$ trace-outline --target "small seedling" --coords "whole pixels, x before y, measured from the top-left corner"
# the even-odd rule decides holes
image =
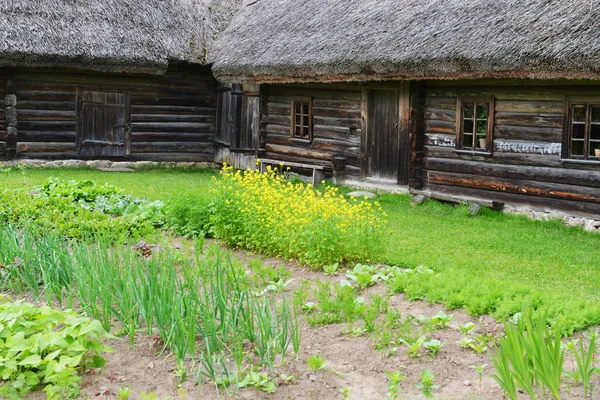
[[[335,275],[337,272],[338,267],[338,263],[336,263],[332,265],[327,265],[323,267],[324,273],[327,275]]]
[[[416,358],[420,357],[419,350],[421,346],[426,341],[426,337],[424,336],[420,336],[415,342],[411,343],[409,343],[402,339],[399,339],[402,343],[408,347],[408,356],[412,358]]]
[[[117,394],[119,400],[128,400],[130,396],[132,389],[129,387],[120,387]]]
[[[343,400],[348,400],[350,397],[350,391],[349,387],[345,386],[339,391],[343,394]]]
[[[251,372],[244,376],[244,378],[237,384],[239,388],[248,387],[254,387],[266,393],[274,393],[276,390],[276,386],[274,382],[269,378],[268,374],[251,371]]]
[[[315,310],[316,306],[317,305],[313,302],[307,302],[302,305],[302,309],[307,312],[311,312]]]
[[[484,342],[476,342],[478,343],[473,343],[468,346],[477,353],[480,354],[485,352],[489,349],[488,345]]]
[[[425,342],[424,341],[423,346],[429,350],[431,357],[435,357],[441,348],[445,344],[440,341],[441,340],[434,339]]]
[[[467,335],[471,333],[475,327],[475,325],[473,322],[469,322],[463,325],[460,325],[459,323],[458,327],[461,334]]]
[[[452,314],[448,315],[442,311],[440,311],[430,319],[430,322],[435,325],[442,329],[448,328],[447,327],[448,323],[453,319],[454,315]]]
[[[477,371],[479,380],[479,386],[481,391],[484,371],[487,366],[487,364],[483,364],[479,365],[473,365],[469,367]]]
[[[280,293],[284,291],[287,287],[293,280],[294,279],[290,279],[286,281],[282,279],[278,279],[277,281],[269,281],[269,285],[267,285],[266,290],[270,292]]]
[[[428,399],[434,398],[432,391],[438,389],[439,385],[434,384],[435,376],[431,371],[425,368],[420,375],[421,377],[421,382],[414,385],[419,389],[420,389],[424,396]]]
[[[321,355],[316,354],[318,355],[313,355],[308,358],[308,364],[310,368],[313,372],[317,372],[319,370],[323,369],[325,362],[325,361],[321,356]]]
[[[388,399],[393,400],[399,399],[400,387],[401,382],[406,378],[406,375],[403,375],[400,370],[394,372],[385,370],[385,374],[387,375],[389,381],[387,386],[388,390]]]
[[[392,347],[386,351],[382,357],[383,358],[388,358],[395,355],[397,353],[398,347]]]
[[[353,337],[358,337],[362,336],[366,331],[367,333],[367,329],[360,327],[353,327],[350,332],[350,336]]]
[[[471,348],[471,346],[475,344],[475,341],[469,337],[463,336],[460,341],[456,342],[463,348]]]

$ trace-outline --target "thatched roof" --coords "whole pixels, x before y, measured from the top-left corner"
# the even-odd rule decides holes
[[[497,77],[516,78],[600,78],[600,0],[301,0],[255,0],[238,13],[227,30],[219,37],[213,69],[219,79],[233,81],[255,80],[261,82],[318,81],[350,81],[354,80]]]
[[[127,72],[160,73],[166,70],[169,62],[178,61],[205,63],[208,47],[214,42],[213,37],[228,24],[232,14],[236,11],[240,0],[0,0],[0,67],[67,67],[112,72]]]

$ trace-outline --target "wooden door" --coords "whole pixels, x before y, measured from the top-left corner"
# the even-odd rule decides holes
[[[368,104],[367,163],[366,177],[391,183],[398,183],[399,151],[399,125],[400,121],[399,114],[399,90],[377,89],[369,91]]]
[[[119,93],[88,91],[83,91],[80,111],[79,151],[82,155],[90,157],[121,157],[129,154],[129,114],[128,110],[129,96],[124,93]]]

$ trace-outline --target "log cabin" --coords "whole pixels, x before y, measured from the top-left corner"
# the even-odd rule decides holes
[[[235,83],[243,99],[247,87],[253,110],[242,119],[247,128],[233,133],[250,148],[255,145],[260,157],[323,166],[349,183],[406,189],[445,199],[478,200],[500,205],[509,203],[589,215],[600,215],[600,3],[596,0],[535,0],[513,1],[478,0],[467,2],[452,0],[342,0],[322,1],[260,0],[243,7],[217,41],[212,70],[219,81]]]
[[[149,160],[154,161],[214,161],[213,144],[216,132],[217,83],[207,63],[207,53],[214,35],[226,25],[238,2],[214,0],[198,1],[176,0],[169,1],[151,0],[142,2],[126,0],[1,0],[0,28],[0,158]]]

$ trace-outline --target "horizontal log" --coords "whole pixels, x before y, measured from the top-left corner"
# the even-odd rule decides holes
[[[75,87],[71,90],[49,91],[27,90],[17,90],[17,107],[21,101],[39,101],[62,102],[74,102],[76,98]]]
[[[40,110],[24,109],[18,108],[18,118],[19,122],[30,121],[75,121],[76,116],[75,114],[75,110],[70,111],[52,110]]]
[[[540,197],[504,192],[494,192],[486,190],[455,186],[439,185],[426,182],[425,189],[433,193],[442,193],[455,196],[458,198],[481,198],[493,200],[500,202],[524,205],[528,207],[537,207],[547,211],[556,210],[563,210],[572,213],[576,213],[589,218],[596,218],[600,211],[600,204],[565,200],[546,197]]]
[[[456,146],[456,136],[453,134],[443,134],[425,133],[425,144],[431,146],[450,147],[454,149]]]
[[[73,150],[72,151],[56,152],[45,152],[25,153],[21,153],[17,155],[17,159],[33,159],[56,160],[63,160],[80,159],[84,159],[84,157]]]
[[[22,109],[35,110],[59,110],[68,111],[76,109],[75,101],[52,101],[30,100],[25,100],[18,98],[17,108],[21,114]]]
[[[557,143],[562,141],[562,129],[554,128],[545,128],[531,127],[517,126],[499,125],[495,127],[495,132],[494,137],[499,139],[546,142]]]
[[[289,126],[285,126],[272,124],[268,124],[265,128],[265,132],[268,134],[290,134],[290,128]]]
[[[127,159],[135,161],[145,161],[168,162],[209,162],[209,163],[214,161],[214,153],[167,153],[163,152],[153,153],[136,153],[132,152],[132,153]]]
[[[561,155],[561,143],[535,142],[530,141],[508,140],[496,139],[494,142],[494,152],[511,152],[516,153],[539,154],[546,154]]]
[[[442,147],[426,145],[424,148],[424,156],[429,157],[448,158],[495,163],[515,165],[527,165],[553,167],[563,167],[559,155],[540,155],[521,153],[510,153],[494,152],[492,157],[479,155],[466,154],[455,151],[454,147]]]
[[[559,183],[567,185],[576,185],[580,187],[587,187],[600,188],[600,171],[578,170],[566,168],[555,168],[531,166],[519,165],[509,165],[443,158],[438,158],[426,157],[424,160],[424,168],[429,171],[435,171],[448,172],[456,174],[473,175],[495,178],[555,183]],[[573,188],[574,192],[580,188]]]
[[[562,114],[563,110],[563,103],[558,101],[532,101],[528,100],[518,101],[505,101],[497,100],[495,103],[495,108],[496,112],[526,113],[551,113]]]
[[[525,180],[515,180],[503,178],[491,177],[485,177],[473,175],[448,173],[444,173],[436,171],[427,171],[427,179],[429,183],[463,187],[526,195],[534,197],[547,197],[565,200],[600,203],[600,190],[593,188]]]
[[[361,127],[361,121],[356,119],[334,118],[322,117],[313,115],[313,123],[316,125],[323,125],[337,127],[342,127],[358,129]]]
[[[32,153],[55,152],[75,152],[76,148],[75,143],[57,142],[17,142],[17,153],[25,153],[27,152]]]
[[[191,132],[195,133],[214,132],[216,126],[212,123],[198,123],[176,122],[161,123],[157,122],[135,122],[131,124],[132,131],[141,132]]]
[[[283,126],[290,126],[291,120],[291,116],[288,114],[286,115],[268,114],[261,119],[261,121],[267,124],[273,124]]]
[[[424,115],[425,120],[434,120],[446,122],[451,122],[456,124],[456,110],[448,110],[433,108],[426,108]]]
[[[451,112],[452,111],[456,112],[457,106],[457,99],[454,97],[445,98],[443,97],[433,97],[429,96],[425,98],[425,108],[428,109],[430,108],[447,110]]]
[[[271,152],[275,153],[282,154],[310,159],[315,159],[327,161],[333,161],[333,154],[327,151],[319,150],[308,148],[302,148],[294,146],[288,145],[283,145],[271,144],[267,143],[266,148],[267,152]]]
[[[131,105],[131,112],[134,114],[166,114],[189,115],[216,115],[216,107],[206,107],[184,106],[160,105]]]
[[[216,119],[216,115],[188,115],[166,114],[131,114],[132,122],[191,122],[214,123]]]
[[[347,164],[345,169],[346,177],[347,178],[351,177],[355,179],[360,177],[361,175],[361,168],[353,165],[349,165]]]
[[[455,134],[456,130],[456,122],[451,122],[437,121],[429,120],[425,122],[425,131],[428,133],[451,134]]]
[[[320,107],[328,108],[332,108],[340,110],[351,110],[360,112],[361,106],[361,102],[359,97],[357,100],[340,100],[322,99],[318,98],[313,100],[313,107],[319,108]]]
[[[18,120],[18,129],[28,131],[76,131],[76,124],[74,120],[72,121],[22,121]]]
[[[286,161],[302,163],[306,163],[323,166],[329,169],[333,169],[333,160],[330,161],[319,159],[289,154],[287,153],[281,153],[273,151],[268,148],[265,154],[265,158],[278,159],[285,159]]]
[[[77,135],[75,131],[31,131],[17,130],[17,141],[21,142],[75,142]]]
[[[361,140],[361,129],[354,129],[344,128],[340,129],[327,126],[319,125],[315,125],[313,128],[313,137],[343,141],[353,144],[359,144]]]
[[[189,141],[202,142],[209,142],[215,139],[215,133],[200,133],[178,132],[131,132],[131,142],[151,142],[155,141],[159,142],[174,141],[185,142]]]
[[[360,124],[361,114],[361,110],[342,110],[333,108],[315,107],[313,103],[312,113],[314,117],[327,117],[331,118],[352,119],[357,120]]]
[[[291,114],[291,103],[280,103],[268,102],[267,104],[266,111],[268,115],[290,116]]]
[[[189,152],[194,153],[213,153],[213,142],[131,142],[131,153],[147,153],[168,152],[185,153]]]
[[[327,151],[331,153],[331,157],[338,153],[342,153],[350,148],[357,149],[359,144],[358,142],[354,144],[343,141],[333,140],[314,137],[311,142],[293,140],[289,135],[280,135],[270,134],[266,140],[268,144],[281,145],[289,146],[306,149],[313,149]]]
[[[2,141],[0,141],[0,153],[6,153],[7,149],[6,142]]]
[[[131,106],[172,106],[203,107],[216,107],[216,98],[204,98],[182,97],[145,97],[131,96]]]
[[[495,125],[510,125],[550,128],[562,128],[563,122],[563,118],[562,114],[529,113],[498,112],[495,115]]]
[[[334,90],[318,89],[300,87],[275,86],[270,86],[268,90],[270,96],[310,97],[315,98],[326,100],[349,100],[360,101],[361,95],[361,91]]]

